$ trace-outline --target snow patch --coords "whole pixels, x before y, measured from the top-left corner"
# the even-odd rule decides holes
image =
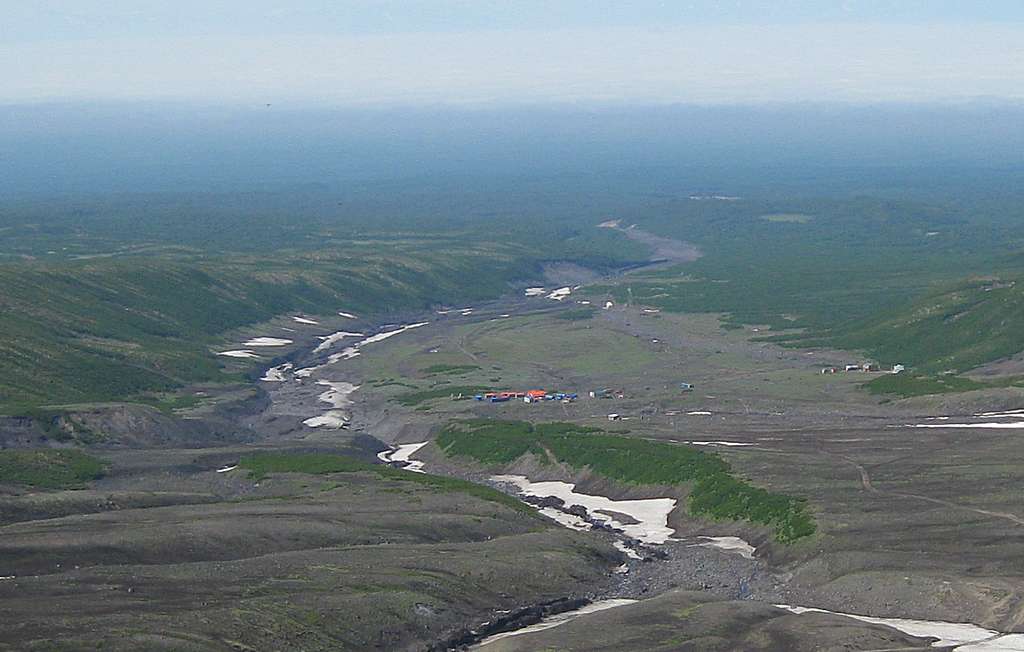
[[[700,538],[706,541],[697,545],[717,548],[725,551],[738,553],[745,558],[750,559],[754,559],[755,548],[747,542],[739,537],[729,536],[716,537],[702,536]]]
[[[908,424],[907,427],[918,428],[966,428],[971,429],[975,428],[980,429],[1020,429],[1024,428],[1024,421],[1018,422],[990,422],[968,423],[951,423],[933,424]]]
[[[547,295],[547,298],[552,300],[561,301],[571,295],[572,291],[571,287],[563,287],[553,291]]]
[[[217,352],[216,355],[221,356],[237,358],[253,358],[257,359],[261,357],[251,350],[230,350],[228,351]]]
[[[358,317],[354,314],[340,311],[336,314],[345,318],[350,319],[358,319]]]
[[[285,373],[294,367],[293,363],[289,362],[267,369],[264,374],[259,380],[266,382],[285,382],[286,380]]]
[[[319,325],[319,322],[306,318],[295,316],[291,318],[297,323],[309,325]]]
[[[269,337],[258,337],[249,340],[244,343],[243,346],[260,347],[271,347],[284,346],[293,343],[293,340],[281,338]]]
[[[238,465],[231,465],[216,470],[216,473],[221,474],[219,473],[224,473],[229,472],[238,468]]]
[[[545,287],[533,287],[525,289],[524,294],[527,297],[532,297],[539,296],[543,295],[546,291]]]
[[[513,631],[499,633],[485,638],[477,645],[470,649],[477,649],[503,639],[524,634],[542,631],[559,626],[571,621],[580,616],[636,603],[638,600],[628,599],[610,599],[593,602],[578,609],[546,617],[536,624]]]
[[[327,411],[318,417],[312,417],[302,422],[309,427],[328,427],[336,429],[345,427],[350,419],[350,415],[341,408],[347,408],[353,402],[347,397],[360,387],[351,383],[320,380],[316,384],[330,388],[318,396],[318,400],[330,404],[333,409]]]
[[[341,411],[330,410],[317,417],[312,417],[304,420],[303,424],[313,428],[325,427],[329,429],[343,429],[347,424],[348,415]]]
[[[383,462],[401,464],[403,469],[414,472],[423,473],[424,462],[411,459],[411,456],[427,444],[429,442],[419,442],[417,443],[398,445],[395,449],[383,451],[376,456]]]
[[[894,618],[880,618],[829,611],[821,609],[784,605],[774,605],[795,614],[814,613],[829,613],[848,617],[864,622],[891,627],[911,636],[940,638],[937,642],[933,643],[933,647],[957,646],[958,650],[998,650],[1001,648],[971,646],[961,647],[970,644],[983,644],[988,645],[998,642],[1001,637],[999,632],[982,628],[969,623],[955,623]]]
[[[642,556],[633,549],[628,546],[620,540],[613,541],[613,546],[617,549],[625,554],[628,558],[636,560],[643,560]]]
[[[580,505],[586,510],[590,518],[604,523],[644,543],[661,544],[669,540],[674,534],[674,530],[668,526],[668,517],[677,504],[674,498],[662,498],[631,500],[613,500],[603,496],[585,494],[576,492],[574,484],[556,481],[546,482],[533,482],[524,476],[514,475],[497,475],[490,478],[493,482],[500,482],[514,485],[525,495],[544,497],[552,496],[561,499],[567,507],[574,505]],[[623,524],[605,512],[612,512],[628,515],[638,523],[632,524]]]
[[[319,353],[328,350],[336,343],[348,337],[364,337],[363,333],[343,331],[338,331],[326,336],[317,336],[321,340],[321,344],[314,348],[313,353]]]
[[[753,443],[743,442],[713,441],[687,441],[686,444],[697,446],[715,446],[738,447],[752,446],[756,444]]]

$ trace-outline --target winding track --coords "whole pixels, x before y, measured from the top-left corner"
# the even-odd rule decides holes
[[[868,492],[877,494],[916,499],[982,515],[1007,520],[1018,525],[1024,526],[1024,519],[1007,512],[1000,512],[965,506],[950,501],[922,495],[899,492],[892,492],[879,489],[873,485],[869,473],[865,467],[849,457],[840,456],[843,460],[852,465],[857,469],[861,477],[862,487]]]

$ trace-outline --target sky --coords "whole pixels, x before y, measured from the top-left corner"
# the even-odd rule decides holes
[[[145,101],[313,107],[731,104],[806,102],[846,103],[1004,101],[1024,101],[1024,3],[1019,0],[683,0],[659,2],[651,0],[172,0],[0,0],[0,104]]]

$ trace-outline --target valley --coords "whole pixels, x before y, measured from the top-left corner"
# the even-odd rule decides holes
[[[302,644],[307,649],[415,649],[480,642],[504,612],[523,615],[499,628],[524,627],[551,613],[591,601],[620,600],[611,611],[579,616],[551,628],[485,642],[482,649],[594,648],[598,638],[626,646],[632,622],[668,612],[701,614],[695,630],[677,620],[665,630],[664,645],[701,641],[707,650],[758,640],[765,650],[795,640],[809,649],[836,636],[877,647],[928,648],[926,631],[901,632],[886,626],[817,612],[795,615],[771,605],[795,605],[873,617],[972,623],[998,633],[1020,627],[1020,574],[1013,565],[1021,524],[1012,491],[1020,465],[1011,432],[962,426],[1000,418],[970,415],[1017,407],[1016,389],[983,390],[954,404],[942,395],[884,403],[861,387],[873,373],[820,374],[819,368],[857,359],[856,354],[823,348],[799,349],[764,341],[753,328],[725,328],[719,314],[675,314],[607,299],[584,286],[560,301],[539,293],[417,313],[387,325],[351,313],[283,318],[239,333],[239,345],[286,331],[291,342],[259,350],[260,358],[231,362],[254,382],[257,395],[231,413],[246,441],[184,449],[168,441],[158,449],[103,445],[91,453],[109,466],[89,487],[42,494],[17,490],[4,496],[3,621],[20,624],[1,638],[28,649],[53,643],[205,650]],[[806,506],[809,527],[783,531],[745,509],[701,512],[690,479],[659,478],[641,458],[620,468],[601,448],[618,444],[630,455],[686,452],[699,465],[720,464],[754,491]],[[576,400],[490,402],[472,399],[477,392],[536,389],[574,393]],[[168,419],[210,421],[220,400],[214,392],[199,404],[177,407]],[[42,599],[63,604],[51,617],[22,611]],[[551,429],[550,440],[516,439],[530,427]],[[199,580],[205,588],[187,603],[174,596]],[[495,449],[475,428],[492,426]],[[724,627],[733,633],[722,639],[709,634]]]

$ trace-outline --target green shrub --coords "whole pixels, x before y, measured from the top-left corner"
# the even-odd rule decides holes
[[[542,456],[552,455],[559,461],[577,469],[587,468],[603,476],[626,483],[651,485],[688,483],[692,485],[688,507],[692,514],[718,519],[745,520],[770,527],[779,542],[788,543],[813,533],[816,526],[803,500],[757,488],[734,476],[727,462],[717,455],[686,446],[609,435],[597,429],[566,423],[531,424],[526,422],[477,419],[450,423],[438,436],[437,443],[448,455],[469,457],[486,464],[509,464],[529,451]]]

